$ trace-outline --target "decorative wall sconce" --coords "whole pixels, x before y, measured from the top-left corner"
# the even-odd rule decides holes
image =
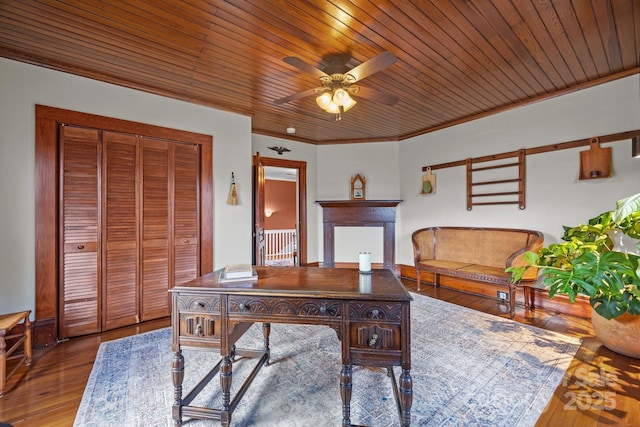
[[[272,216],[274,212],[270,210],[265,210],[265,215],[266,217],[270,217]]]
[[[278,155],[281,155],[286,152],[290,152],[291,150],[285,147],[279,146],[273,146],[267,148],[276,151]]]
[[[231,181],[231,185],[229,194],[227,200],[227,204],[232,205],[238,205],[238,198],[236,186],[235,181],[234,173],[232,171]]]
[[[640,136],[636,136],[632,138],[632,145],[631,143],[632,151],[632,157],[635,158],[640,158]]]

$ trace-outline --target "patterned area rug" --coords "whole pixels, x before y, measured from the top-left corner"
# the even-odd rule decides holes
[[[412,375],[414,386],[412,426],[533,426],[559,383],[580,344],[579,340],[413,293],[412,314]],[[320,326],[271,324],[271,365],[263,367],[232,416],[231,426],[341,426],[341,404],[339,388],[340,343],[333,329]],[[169,328],[103,343],[100,347],[75,420],[75,426],[172,426],[171,409],[173,394],[170,365],[173,356]],[[399,424],[390,381],[383,369],[354,367],[351,423],[370,426],[395,426]],[[185,351],[185,393],[192,388],[218,359],[214,351]],[[219,407],[218,381],[217,376],[191,405]],[[232,395],[246,377],[255,362],[241,359],[234,364]],[[262,344],[261,326],[254,324],[236,346],[245,348],[258,347]],[[187,426],[220,425],[212,421],[185,420]]]

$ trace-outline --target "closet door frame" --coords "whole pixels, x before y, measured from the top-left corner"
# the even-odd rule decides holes
[[[213,271],[213,140],[212,136],[112,118],[46,106],[36,105],[35,136],[35,298],[35,317],[33,333],[33,346],[51,345],[58,340],[58,330],[59,246],[59,230],[58,226],[59,204],[59,173],[58,154],[59,150],[58,127],[62,124],[86,127],[196,144],[200,146],[200,179],[199,183],[200,199],[200,275]]]

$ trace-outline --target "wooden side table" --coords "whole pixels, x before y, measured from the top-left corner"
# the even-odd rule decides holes
[[[0,315],[0,398],[4,395],[7,380],[13,375],[24,362],[28,367],[31,363],[32,357],[31,322],[29,318],[31,310],[20,312]],[[16,333],[12,335],[7,335],[12,329],[20,323],[24,324],[24,331],[21,333]],[[7,360],[19,359],[17,365],[7,375]],[[12,355],[20,345],[23,345],[23,354]],[[7,351],[7,340],[18,339]]]

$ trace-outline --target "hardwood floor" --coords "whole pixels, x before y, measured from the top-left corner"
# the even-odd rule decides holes
[[[529,311],[520,306],[516,310],[516,321],[555,331],[584,339],[583,343],[561,383],[556,390],[547,408],[538,421],[537,426],[587,427],[640,426],[640,360],[616,354],[603,347],[592,335],[590,320],[540,309]],[[71,339],[50,348],[34,350],[34,362],[29,370],[22,368],[9,380],[11,390],[0,399],[0,421],[17,426],[39,427],[44,426],[60,427],[72,426],[98,348],[101,342],[170,325],[169,319],[162,319],[97,335]],[[497,301],[448,289],[423,286],[422,294],[492,314],[508,317],[508,306]],[[406,287],[415,293],[415,281],[402,280]]]

